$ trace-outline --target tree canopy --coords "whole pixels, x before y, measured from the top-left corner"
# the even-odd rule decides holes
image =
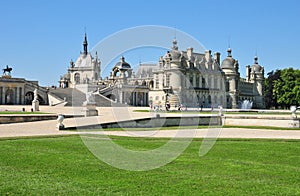
[[[278,108],[288,108],[292,105],[296,105],[299,106],[300,104],[300,70],[291,68],[287,68],[287,69],[278,70],[268,73],[268,77],[265,81],[265,95],[266,107],[269,108],[273,107]]]

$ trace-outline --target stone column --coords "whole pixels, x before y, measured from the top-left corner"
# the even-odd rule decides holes
[[[20,101],[19,92],[19,87],[15,87],[15,96],[16,94],[15,98],[16,96],[15,104],[19,104],[18,105],[20,104],[19,99]]]
[[[143,94],[143,99],[144,97],[143,101],[143,105],[144,107],[147,103],[147,99],[146,96],[147,98],[145,91]]]
[[[20,87],[20,92],[21,90],[20,96],[21,96],[20,100],[20,104],[24,105],[25,104],[24,101],[25,100],[24,93],[24,88]]]
[[[0,105],[2,105],[2,97],[5,95],[2,95],[2,91],[3,87],[0,87]]]
[[[132,92],[132,98],[133,102],[132,100],[132,105],[135,106],[136,105],[135,92]]]
[[[149,96],[147,92],[145,97],[146,97],[145,107],[146,106],[148,106],[149,105],[148,100],[148,96]]]
[[[138,96],[138,92],[135,92],[136,105],[137,107],[139,103]]]
[[[3,94],[2,99],[2,104],[5,104],[5,96],[6,98],[5,89],[6,89],[5,86],[2,88],[2,96]]]

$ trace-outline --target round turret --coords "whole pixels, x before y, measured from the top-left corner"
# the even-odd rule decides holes
[[[258,64],[258,58],[256,55],[254,58],[254,63],[251,67],[251,70],[255,72],[255,73],[262,72],[263,68],[262,66]]]
[[[114,67],[120,69],[131,69],[130,63],[129,65],[126,61],[125,63],[125,58],[122,56],[120,59],[120,61],[116,63]]]
[[[222,69],[225,73],[230,72],[228,73],[235,72],[236,72],[237,68],[236,66],[237,64],[237,59],[236,61],[233,57],[232,59],[231,50],[232,52],[231,48],[228,48],[227,53],[228,51],[228,54],[226,58],[222,61],[221,65]]]

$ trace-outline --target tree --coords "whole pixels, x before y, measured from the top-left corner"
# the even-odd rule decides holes
[[[289,69],[277,70],[274,73],[273,71],[268,74],[268,77],[265,83],[266,85],[266,89],[265,93],[266,97],[266,105],[268,108],[273,107],[289,108],[292,105],[300,105],[300,70],[295,70],[292,68],[287,68]]]
[[[268,76],[265,81],[265,102],[266,108],[270,108],[273,107],[277,108],[278,106],[277,100],[276,96],[273,96],[274,82],[280,78],[280,76],[281,70],[277,70],[275,71],[276,72],[272,71],[267,74]]]

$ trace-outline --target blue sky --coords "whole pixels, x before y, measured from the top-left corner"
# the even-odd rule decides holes
[[[38,80],[41,85],[57,85],[60,76],[66,72],[70,59],[76,60],[82,48],[83,35],[86,27],[90,49],[105,37],[124,29],[142,25],[155,25],[175,27],[180,31],[188,33],[204,45],[206,49],[222,52],[221,59],[225,58],[229,37],[233,57],[239,60],[241,76],[245,74],[245,65],[252,64],[256,50],[259,57],[259,63],[265,67],[266,73],[272,70],[288,67],[293,67],[299,69],[300,21],[300,0],[290,0],[282,1],[277,0],[267,1],[260,0],[244,1],[239,0],[225,1],[221,0],[169,1],[156,0],[146,1],[100,1],[58,0],[46,1],[37,0],[17,1],[0,1],[0,65],[2,69],[7,65],[13,67],[12,77],[22,77],[32,80]],[[144,61],[143,54],[137,54],[136,58],[132,55],[125,60],[134,64],[140,60]],[[170,36],[170,45],[173,38]],[[180,39],[177,43],[180,47]],[[184,51],[186,48],[178,48]]]

